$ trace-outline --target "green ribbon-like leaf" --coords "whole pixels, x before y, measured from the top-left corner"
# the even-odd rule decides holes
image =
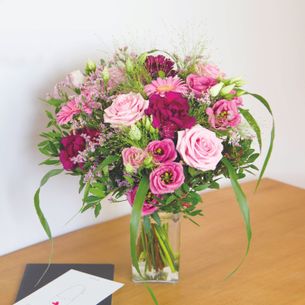
[[[139,185],[135,198],[132,209],[131,217],[130,222],[130,248],[131,254],[132,264],[140,275],[142,275],[141,274],[138,263],[136,251],[136,243],[138,231],[138,227],[141,219],[143,203],[144,203],[146,195],[149,189],[149,180],[147,176],[143,176],[139,184]]]
[[[238,181],[236,172],[230,161],[223,157],[222,162],[226,167],[227,168],[231,183],[237,201],[241,210],[245,225],[246,229],[247,237],[247,246],[245,255],[241,262],[229,276],[230,276],[236,272],[239,268],[243,262],[244,259],[247,255],[249,251],[252,235],[249,209],[247,199]]]
[[[50,228],[48,223],[40,207],[40,190],[43,185],[45,185],[50,178],[59,174],[63,172],[63,169],[53,169],[46,173],[41,180],[40,185],[36,192],[35,191],[34,200],[34,204],[36,212],[39,218],[41,224],[49,239],[52,239],[52,236]]]
[[[259,176],[256,186],[255,190],[257,190],[264,174],[270,158],[272,153],[275,135],[275,126],[273,114],[270,106],[266,99],[260,95],[252,93],[247,92],[246,94],[250,95],[254,97],[263,104],[268,111],[272,117],[272,127],[271,131],[269,147],[261,170]]]
[[[253,130],[256,134],[259,146],[261,152],[262,146],[261,132],[260,128],[255,119],[250,113],[249,111],[245,109],[239,108],[240,113],[242,114],[249,124]]]
[[[53,252],[53,242],[51,230],[47,221],[41,209],[40,204],[40,191],[42,186],[45,185],[50,178],[59,174],[63,172],[63,169],[53,169],[46,173],[41,180],[40,185],[36,192],[35,191],[34,200],[34,204],[36,212],[39,218],[41,224],[44,230],[51,242],[51,250],[49,255],[48,264],[48,265],[43,273],[35,285],[35,287],[39,284],[49,269],[50,268]]]

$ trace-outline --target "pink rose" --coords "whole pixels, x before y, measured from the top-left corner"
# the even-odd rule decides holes
[[[204,76],[200,76],[195,74],[191,74],[187,76],[186,81],[186,82],[188,86],[195,95],[197,97],[199,97],[203,95],[206,91],[217,83],[216,79],[215,79],[211,77]]]
[[[174,161],[177,157],[177,155],[174,142],[170,139],[166,139],[159,141],[160,140],[153,141],[149,143],[146,149],[146,151],[152,155],[153,159],[156,164]]]
[[[211,126],[216,129],[223,130],[224,130],[229,127],[234,127],[241,123],[241,117],[238,111],[238,106],[242,105],[242,101],[241,98],[235,98],[231,100],[227,100],[223,99],[218,101],[214,104],[212,108],[210,107],[206,109],[206,113],[208,114],[209,118],[208,120]]]
[[[219,68],[215,65],[209,64],[198,63],[195,68],[198,75],[203,76],[210,77],[214,79],[215,79],[226,76],[223,74],[225,73],[220,72]]]
[[[154,198],[153,197],[151,192],[149,191],[146,196],[142,209],[142,216],[144,216],[149,215],[153,213],[158,209],[157,204],[158,206],[158,201]],[[133,206],[134,202],[134,201],[138,187],[138,185],[131,190],[127,192],[127,199],[130,205]]]
[[[131,93],[118,95],[113,101],[112,105],[105,110],[104,117],[104,122],[109,123],[114,126],[118,127],[119,126],[130,126],[141,119],[144,115],[145,110],[148,106],[149,102],[142,97],[139,93],[135,93],[129,92]]]
[[[222,153],[223,147],[221,139],[217,138],[215,133],[197,124],[190,129],[183,130],[178,132],[177,150],[186,164],[194,168],[204,171],[210,170],[214,170],[219,162],[222,158]]]
[[[134,169],[132,170],[137,170],[143,163],[145,159],[147,156],[146,152],[139,148],[135,147],[130,147],[128,148],[124,148],[122,151],[122,157],[124,166],[127,167]]]
[[[168,163],[163,163],[157,168],[152,171],[150,175],[150,189],[153,194],[159,194],[172,193],[181,186],[184,182],[185,177],[184,176],[183,167],[180,163],[172,162],[166,162]]]

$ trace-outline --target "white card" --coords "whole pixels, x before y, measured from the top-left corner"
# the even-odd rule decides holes
[[[123,286],[124,284],[116,282],[106,279],[71,269],[59,277],[13,305],[96,305]]]

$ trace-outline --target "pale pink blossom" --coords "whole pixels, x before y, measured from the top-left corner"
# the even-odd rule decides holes
[[[84,83],[85,77],[81,71],[79,70],[75,70],[68,74],[66,78],[67,84],[68,84],[72,87],[79,88]]]
[[[122,157],[124,166],[128,168],[128,167],[133,169],[134,171],[138,169],[143,163],[146,157],[147,157],[147,153],[143,150],[139,148],[135,147],[127,147],[129,148],[124,148],[122,152]]]
[[[151,84],[146,85],[144,88],[145,93],[149,96],[154,95],[152,94],[157,94],[163,97],[164,97],[166,92],[173,92],[180,93],[184,95],[187,94],[188,90],[187,86],[182,79],[181,79],[177,76],[174,77],[170,76],[171,77],[163,78],[156,78],[158,79],[152,81]]]
[[[131,93],[118,95],[113,101],[111,105],[105,110],[104,115],[104,123],[110,123],[113,127],[126,126],[130,126],[140,120],[144,115],[145,108],[147,109],[149,102],[142,97],[139,93],[129,92]]]
[[[237,108],[243,104],[241,98],[235,98],[231,100],[227,100],[223,99],[216,102],[213,106],[206,109],[206,112],[209,116],[208,120],[211,126],[216,129],[224,130],[230,127],[236,127],[241,121],[241,116]]]
[[[108,68],[109,76],[110,77],[108,82],[107,85],[108,89],[111,90],[112,90],[125,81],[126,81],[125,71],[121,68],[115,66],[111,66],[113,67]]]
[[[188,165],[192,167],[203,171],[214,170],[219,162],[222,158],[222,151],[223,149],[222,140],[217,137],[215,133],[198,124],[193,127],[182,131],[178,131],[178,140],[176,148],[184,162]]]
[[[180,187],[184,182],[185,178],[183,170],[183,166],[179,163],[173,162],[166,162],[168,163],[163,163],[158,167],[151,172],[150,177],[150,189],[153,194],[161,194],[172,193]]]
[[[216,65],[200,63],[198,63],[195,67],[195,69],[198,75],[203,76],[210,77],[215,79],[224,77],[225,76],[224,73],[222,73]]]

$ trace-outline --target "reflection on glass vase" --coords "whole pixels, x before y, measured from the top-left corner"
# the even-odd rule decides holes
[[[136,248],[136,250],[141,276],[132,265],[132,280],[135,282],[153,282],[174,283],[178,281],[179,277],[180,242],[180,227],[181,225],[180,214],[164,213],[155,213],[154,217],[148,216],[142,217],[139,227]]]

